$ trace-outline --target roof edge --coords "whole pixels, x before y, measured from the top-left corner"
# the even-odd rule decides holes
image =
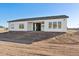
[[[18,19],[9,21],[7,22],[12,22],[25,21],[33,20],[37,20],[41,19],[39,20],[48,19],[56,19],[65,18],[69,18],[69,16],[65,15],[58,15],[54,16],[50,16],[38,17],[27,18],[23,19]]]

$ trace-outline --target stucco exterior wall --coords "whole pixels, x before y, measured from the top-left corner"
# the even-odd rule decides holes
[[[31,22],[27,22],[27,31],[33,31],[33,23]]]
[[[11,22],[9,23],[9,29],[10,31],[33,31],[33,23],[31,23],[31,22],[44,22],[44,29],[42,31],[51,31],[51,32],[66,32],[67,31],[67,19],[65,18],[65,19],[53,19],[53,20],[52,19],[48,19],[48,20],[20,21],[20,22],[18,21],[18,22]],[[62,28],[60,29],[57,28],[57,29],[49,28],[49,22],[58,22],[58,21],[61,21],[62,22]],[[24,24],[24,29],[19,29],[19,24]],[[11,24],[14,24],[14,29],[11,29]],[[30,23],[29,23],[30,22]]]
[[[33,31],[33,23],[38,23],[45,22],[45,20],[37,20],[33,21],[27,21],[28,25],[27,23],[27,31]],[[42,27],[43,24],[41,24],[41,31],[45,31],[44,30]]]
[[[21,22],[12,22],[8,23],[9,27],[8,25],[9,31],[27,31],[27,21],[23,21]],[[24,29],[19,29],[19,24],[24,24]],[[11,29],[11,25],[14,24],[14,29]]]
[[[59,32],[66,32],[67,30],[67,19],[57,19],[53,20],[46,20],[45,22],[45,26],[44,31],[48,31]],[[58,22],[61,21],[62,23],[62,28],[61,29],[57,28],[56,29],[50,28],[48,26],[50,21],[51,22],[53,23],[54,22]]]

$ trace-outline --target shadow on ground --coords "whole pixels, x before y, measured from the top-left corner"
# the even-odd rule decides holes
[[[16,43],[29,44],[33,44],[31,43],[35,42],[48,39],[59,35],[65,34],[66,33],[54,32],[8,32],[4,33],[0,33],[0,41],[14,42]]]

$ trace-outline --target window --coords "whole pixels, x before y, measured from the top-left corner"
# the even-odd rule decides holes
[[[41,23],[41,27],[44,31],[44,22]]]
[[[24,24],[19,24],[19,29],[24,29]]]
[[[52,28],[52,22],[49,22],[49,28]]]
[[[53,22],[53,29],[56,29],[57,27],[57,22]]]
[[[11,29],[14,29],[14,24],[11,24]]]
[[[60,29],[62,26],[61,22],[58,22],[58,28]]]

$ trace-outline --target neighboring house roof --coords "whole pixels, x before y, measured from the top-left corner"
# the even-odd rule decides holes
[[[51,16],[41,17],[29,18],[24,19],[20,19],[9,21],[7,22],[13,22],[24,21],[37,20],[41,20],[54,19],[58,19],[65,18],[69,18],[69,16],[63,15],[59,15],[55,16]]]

